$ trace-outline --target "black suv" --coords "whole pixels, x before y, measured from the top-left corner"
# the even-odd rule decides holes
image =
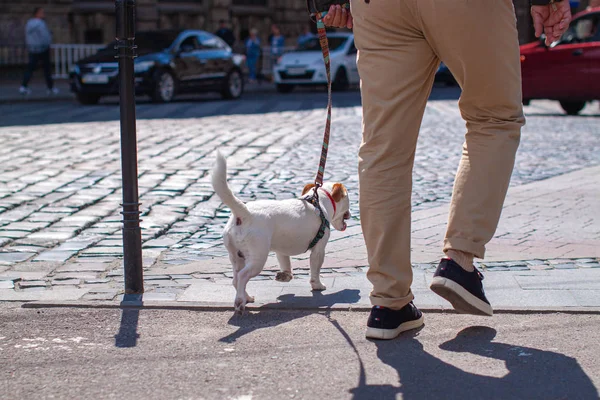
[[[235,99],[241,97],[244,86],[243,79],[245,67],[245,56],[233,53],[231,48],[220,38],[210,33],[198,30],[186,30],[184,31],[163,31],[141,32],[136,34],[135,41],[137,58],[134,59],[135,82],[136,94],[147,94],[156,102],[170,102],[177,93],[215,91],[220,92],[224,98]],[[93,55],[80,60],[74,66],[70,72],[70,81],[71,89],[76,95],[79,102],[83,104],[96,104],[103,95],[114,95],[119,93],[118,66],[114,41]]]

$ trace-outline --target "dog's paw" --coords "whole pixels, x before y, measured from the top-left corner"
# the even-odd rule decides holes
[[[253,296],[247,295],[246,300],[247,303],[253,303],[255,302],[255,298]]]
[[[288,282],[292,280],[293,279],[293,275],[291,272],[285,271],[280,271],[282,272],[278,272],[275,278],[276,281],[283,282]]]
[[[326,286],[324,285],[320,282],[314,282],[310,281],[311,285],[313,291],[321,291],[326,290]]]
[[[235,313],[240,315],[244,313],[246,301],[242,298],[236,298],[234,303]]]

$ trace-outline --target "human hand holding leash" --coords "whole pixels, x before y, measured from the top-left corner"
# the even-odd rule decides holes
[[[531,10],[535,32],[535,36],[539,38],[542,33],[546,34],[545,43],[548,47],[553,42],[559,39],[567,29],[571,20],[570,1],[563,0],[558,2],[552,2],[546,5],[532,5]]]
[[[352,29],[353,23],[352,16],[349,10],[347,10],[339,5],[332,5],[326,15],[323,19],[323,23],[327,26],[331,27]]]

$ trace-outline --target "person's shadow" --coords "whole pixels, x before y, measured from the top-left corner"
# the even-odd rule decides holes
[[[297,296],[293,294],[286,294],[278,297],[279,303],[274,303],[266,304],[245,315],[233,315],[228,322],[230,325],[237,326],[238,330],[218,340],[219,342],[233,343],[239,338],[256,330],[277,326],[314,313],[322,313],[330,310],[333,305],[341,303],[356,303],[360,301],[360,291],[353,289],[345,289],[340,291],[326,294],[317,291],[313,291],[311,296]],[[273,313],[273,309],[281,309],[281,312]]]
[[[393,341],[376,341],[377,355],[386,364],[397,370],[399,378],[399,385],[366,385],[365,374],[361,374],[358,386],[350,391],[355,399],[395,399],[399,393],[406,399],[554,399],[598,399],[598,392],[592,382],[575,359],[558,353],[494,342],[496,331],[488,327],[471,327],[463,330],[453,339],[440,345],[440,349],[453,352],[470,353],[485,357],[504,361],[509,373],[500,378],[482,375],[464,371],[435,357],[424,350],[422,345],[416,338],[418,334],[406,334]]]

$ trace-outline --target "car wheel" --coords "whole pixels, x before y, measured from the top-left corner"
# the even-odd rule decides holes
[[[175,88],[176,86],[175,79],[172,74],[168,71],[160,71],[156,74],[155,87],[153,92],[151,95],[153,101],[155,102],[166,103],[172,101],[175,95]]]
[[[243,91],[243,79],[241,74],[239,70],[234,69],[227,75],[223,82],[222,96],[226,99],[237,99],[242,95]]]
[[[344,91],[348,89],[349,87],[349,80],[347,74],[346,69],[342,67],[340,67],[337,71],[334,80],[332,84],[332,90],[335,91]]]
[[[94,105],[98,103],[100,99],[100,95],[93,94],[77,93],[76,97],[78,102],[83,105]]]
[[[568,115],[578,115],[581,110],[585,107],[586,102],[584,101],[560,101],[560,104],[563,109],[567,114]]]
[[[277,83],[276,88],[279,93],[288,93],[292,92],[295,86],[294,85],[286,84],[278,84]]]

